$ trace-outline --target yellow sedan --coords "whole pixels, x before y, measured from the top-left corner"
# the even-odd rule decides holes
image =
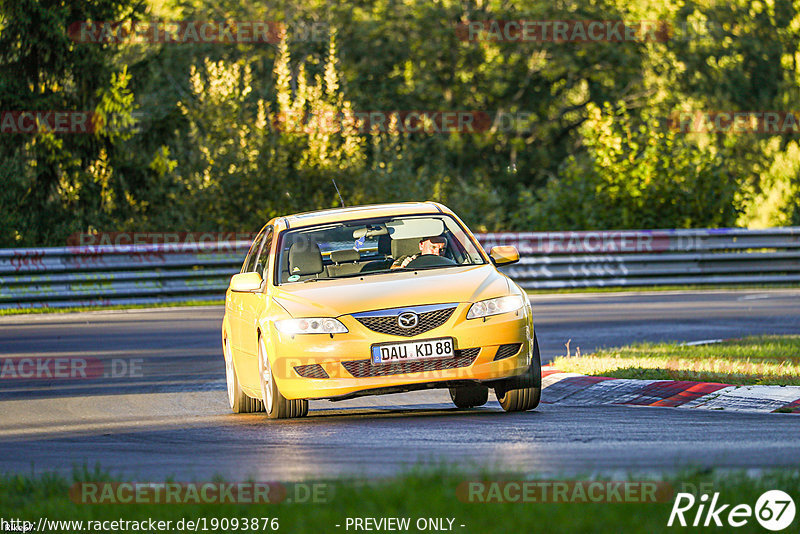
[[[255,238],[239,274],[233,276],[227,291],[222,336],[229,402],[234,413],[265,411],[271,419],[306,416],[309,399],[341,400],[366,395],[394,393],[433,388],[448,388],[454,404],[461,409],[485,405],[491,388],[505,411],[527,411],[538,406],[541,389],[541,366],[531,307],[524,291],[496,267],[519,261],[518,251],[511,246],[493,247],[488,255],[454,212],[436,202],[360,206],[298,214],[270,220]]]

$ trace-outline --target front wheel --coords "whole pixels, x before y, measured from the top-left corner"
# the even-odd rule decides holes
[[[259,336],[258,345],[258,364],[264,408],[269,418],[274,419],[294,418],[306,416],[308,412],[308,401],[305,399],[286,399],[280,392],[277,386],[267,354],[263,338]]]
[[[495,388],[495,394],[500,405],[507,412],[524,411],[531,410],[539,405],[541,394],[541,362],[538,341],[534,333],[534,344],[531,364],[527,371],[521,375],[505,380]]]
[[[230,408],[235,413],[250,413],[264,411],[262,401],[248,396],[242,391],[234,365],[232,355],[229,338],[225,337],[223,341],[223,348],[225,363],[227,392]]]

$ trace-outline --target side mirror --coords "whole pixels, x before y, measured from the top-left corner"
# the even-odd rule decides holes
[[[230,282],[230,290],[237,292],[253,292],[261,289],[262,283],[262,276],[256,272],[247,272],[233,275]]]
[[[492,247],[489,254],[496,266],[509,265],[518,262],[520,259],[519,253],[515,247],[510,245],[504,245],[502,246],[498,246]]]

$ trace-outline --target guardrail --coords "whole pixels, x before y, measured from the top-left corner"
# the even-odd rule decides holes
[[[800,226],[762,230],[728,229],[558,232],[477,234],[478,239],[486,250],[497,244],[513,244],[521,253],[521,262],[501,269],[527,289],[713,284],[763,284],[800,282]],[[87,246],[23,249],[0,249],[0,308],[103,306],[122,304],[141,304],[222,299],[231,275],[238,271],[249,246],[249,240],[202,244],[190,243],[161,245]]]
[[[655,230],[584,232],[505,233],[483,234],[479,238],[485,249],[498,244],[513,244],[521,253],[520,262],[503,270],[526,289],[553,289],[579,287],[607,287],[715,284],[768,284],[800,282],[800,227],[785,227],[762,230],[730,229]]]
[[[145,304],[222,299],[232,274],[238,272],[250,245],[250,241],[233,241],[227,242],[166,244],[82,246],[27,249],[0,249],[0,308],[72,307],[81,306],[108,306],[122,304]]]

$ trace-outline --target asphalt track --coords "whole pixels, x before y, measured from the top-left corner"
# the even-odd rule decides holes
[[[468,469],[489,466],[504,470],[556,474],[607,473],[676,470],[687,468],[799,468],[797,445],[800,435],[800,417],[784,414],[743,414],[659,408],[611,406],[569,407],[543,403],[535,412],[505,415],[493,399],[483,408],[467,411],[454,409],[445,390],[356,399],[337,403],[313,401],[308,419],[270,422],[262,414],[232,415],[227,408],[219,335],[221,307],[173,309],[0,317],[0,358],[81,356],[108,364],[111,359],[133,365],[134,373],[118,364],[115,375],[85,380],[0,380],[0,472],[71,471],[75,465],[101,466],[115,474],[140,480],[205,479],[219,474],[230,480],[290,480],[314,478],[391,476],[413,465],[452,462]],[[545,360],[578,346],[584,354],[594,348],[647,340],[693,341],[765,333],[800,334],[800,289],[539,295],[532,296],[537,331]]]

